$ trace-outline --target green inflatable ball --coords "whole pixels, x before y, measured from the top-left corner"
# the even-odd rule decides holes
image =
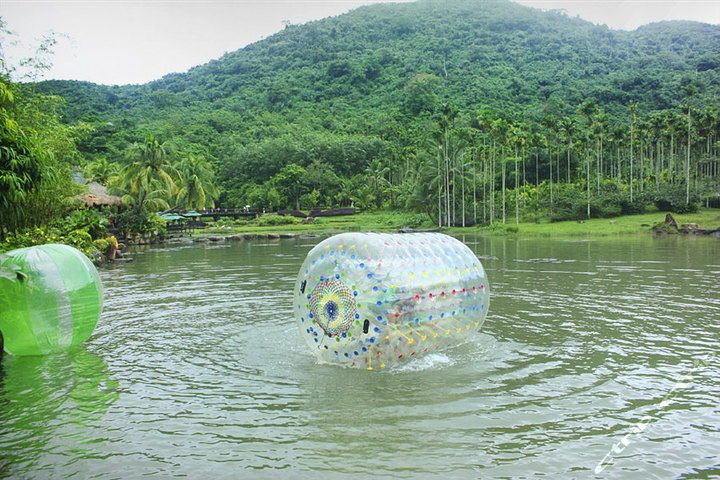
[[[87,340],[92,333],[102,312],[103,300],[103,290],[101,280],[95,267],[84,254],[72,247],[58,244],[49,244],[18,249],[7,253],[7,258],[2,264],[3,272],[16,271],[14,275],[0,275],[0,332],[3,337],[5,352],[15,355],[39,355],[65,351]]]

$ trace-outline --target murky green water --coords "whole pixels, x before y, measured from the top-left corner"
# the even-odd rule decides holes
[[[138,478],[143,476],[205,478],[449,478],[667,478],[720,476],[720,389],[718,385],[720,325],[720,240],[713,238],[643,238],[578,241],[463,238],[485,265],[491,284],[490,312],[481,333],[471,343],[415,361],[396,371],[348,370],[316,363],[298,334],[292,314],[290,290],[302,260],[317,240],[268,240],[229,244],[148,249],[134,253],[135,262],[102,269],[106,298],[105,311],[92,338],[80,348],[66,354],[32,358],[4,357],[0,374],[0,478]]]

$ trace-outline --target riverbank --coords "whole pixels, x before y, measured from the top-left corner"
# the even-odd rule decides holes
[[[656,211],[639,215],[630,215],[613,218],[591,219],[580,222],[576,221],[556,222],[542,221],[538,223],[524,222],[516,225],[513,218],[506,224],[497,221],[491,226],[454,227],[438,229],[437,225],[426,222],[418,222],[418,216],[401,212],[383,211],[379,212],[365,212],[350,216],[322,218],[309,223],[297,223],[281,225],[266,225],[262,226],[250,224],[235,226],[214,226],[193,232],[193,236],[172,241],[203,241],[240,240],[254,238],[275,238],[305,235],[327,235],[350,231],[369,231],[386,232],[435,230],[453,234],[462,234],[475,233],[486,235],[510,235],[524,237],[563,237],[633,235],[652,234],[652,227],[664,223],[667,212]],[[699,212],[691,214],[673,214],[678,226],[685,224],[696,224],[698,229],[717,229],[720,225],[720,209],[703,209]]]

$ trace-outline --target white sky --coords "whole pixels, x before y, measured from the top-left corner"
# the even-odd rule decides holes
[[[389,0],[70,0],[0,0],[0,17],[12,34],[3,36],[1,48],[9,66],[17,68],[13,78],[20,80],[59,79],[85,80],[103,84],[145,83],[173,72],[182,72],[269,36],[283,28],[284,20],[296,24],[340,14],[363,5],[388,2]],[[650,22],[672,19],[684,19],[720,24],[720,0],[518,0],[523,4],[543,9],[564,9],[569,16],[577,16],[598,24],[607,24],[610,28],[631,30]],[[29,77],[18,67],[20,59],[33,55],[41,38],[52,32],[58,41],[50,59],[54,67],[39,77]]]

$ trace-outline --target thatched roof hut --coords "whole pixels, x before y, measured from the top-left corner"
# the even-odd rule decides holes
[[[112,195],[108,195],[106,187],[96,182],[92,182],[87,185],[89,192],[80,196],[80,200],[88,207],[119,206],[123,206],[124,204],[122,198]]]

